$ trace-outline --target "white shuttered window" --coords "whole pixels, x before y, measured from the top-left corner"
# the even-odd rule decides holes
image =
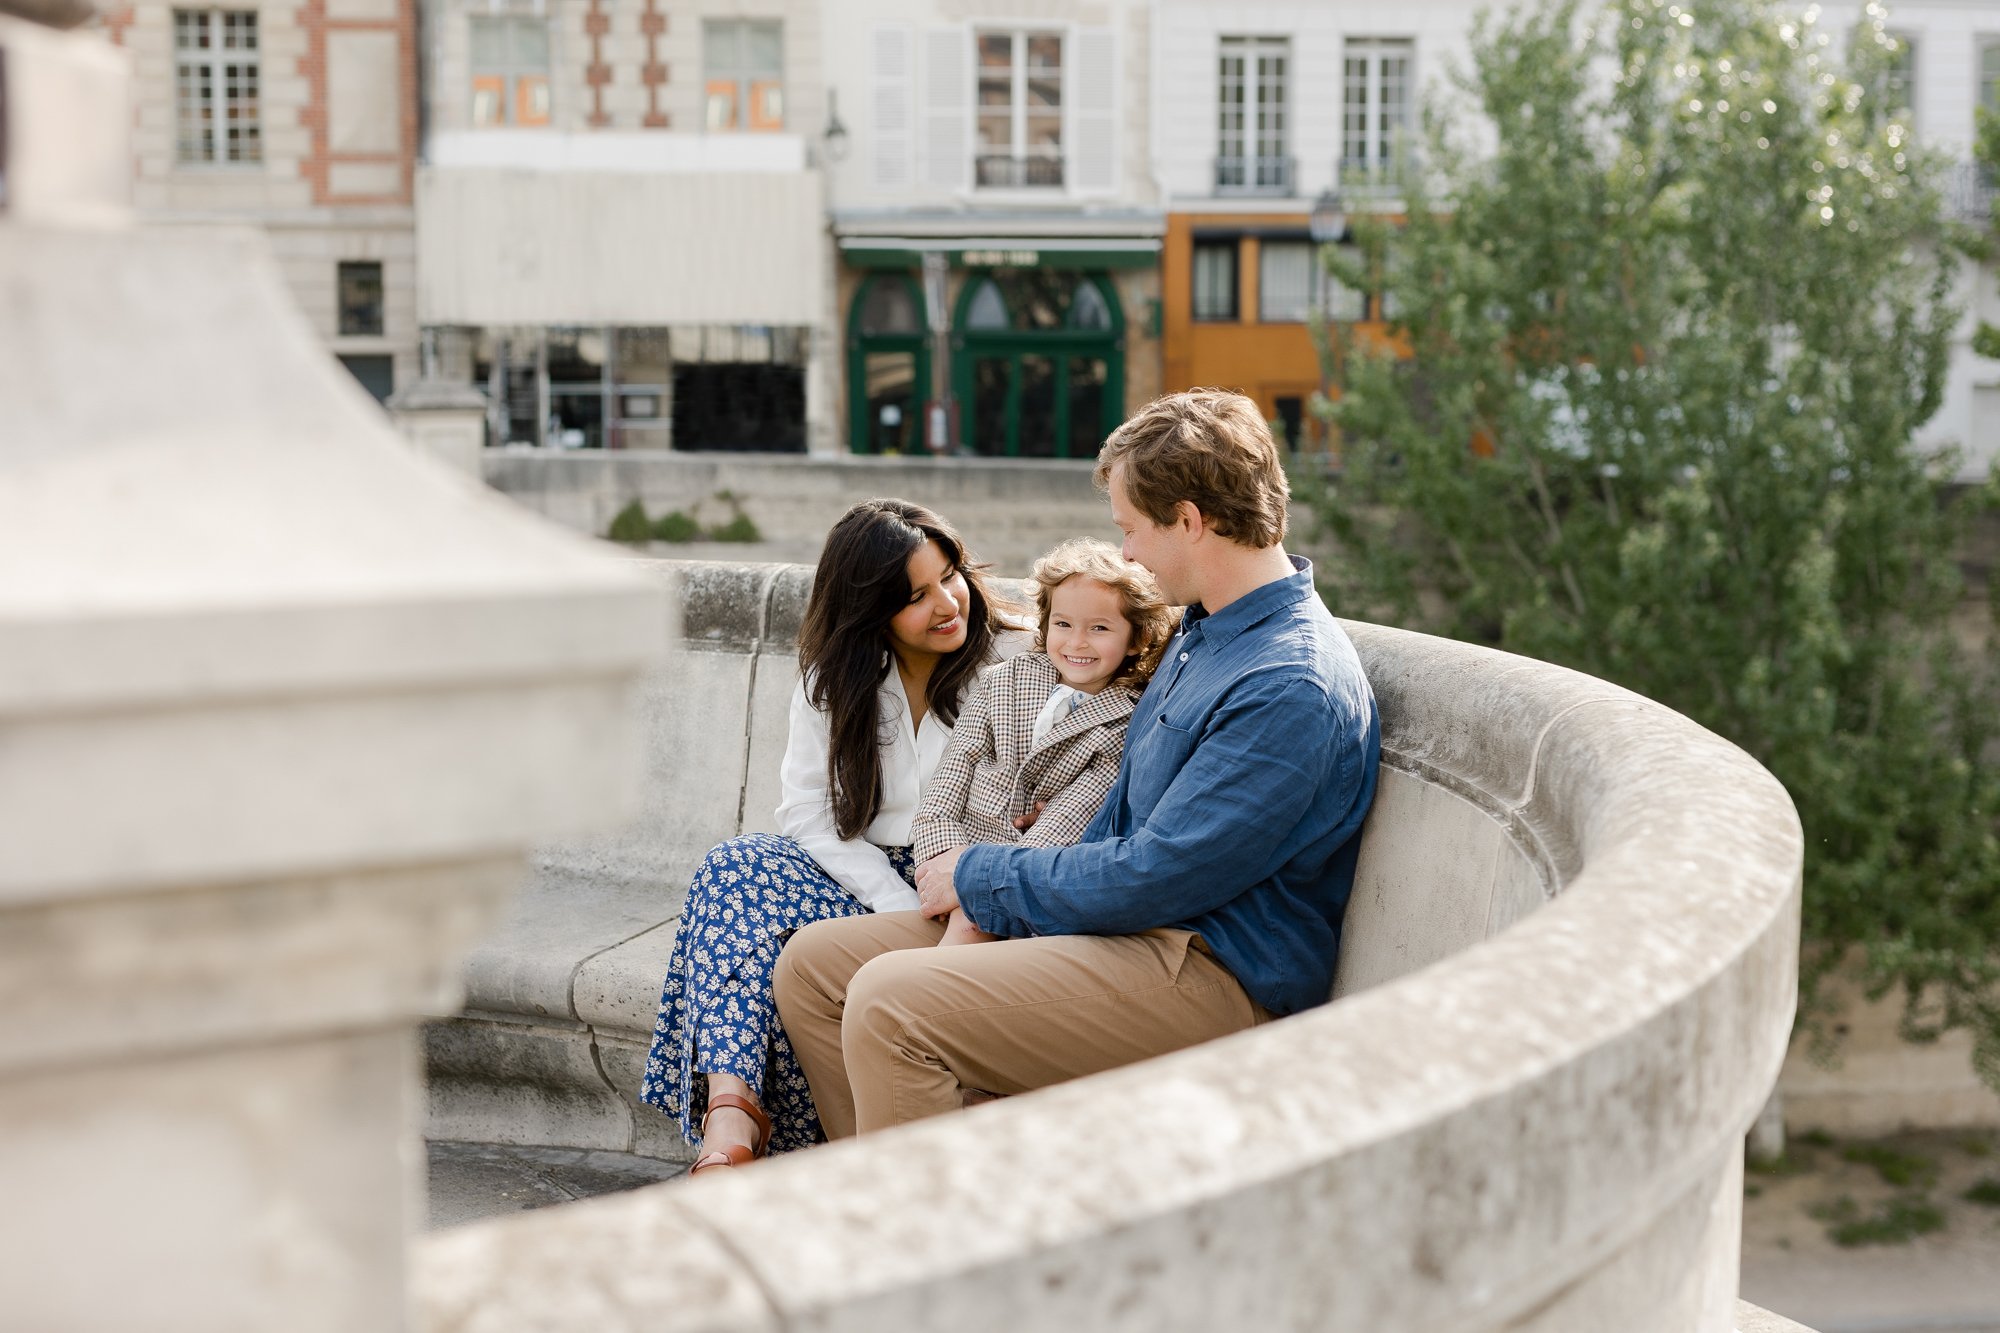
[[[873,94],[872,184],[879,189],[903,189],[911,183],[911,161],[913,145],[913,34],[905,25],[881,25],[875,30],[871,46]]]
[[[919,145],[920,174],[923,185],[943,189],[965,189],[971,180],[971,122],[972,118],[971,39],[966,29],[954,26],[926,29],[922,39],[921,99],[922,117]]]

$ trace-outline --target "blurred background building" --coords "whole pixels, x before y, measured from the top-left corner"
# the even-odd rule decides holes
[[[207,7],[133,0],[104,21],[136,63],[135,202],[152,221],[239,221],[264,228],[328,349],[379,399],[429,373],[486,395],[488,444],[552,448],[1087,457],[1114,423],[1157,392],[1214,383],[1251,393],[1296,448],[1324,442],[1309,403],[1328,386],[1308,325],[1316,309],[1364,343],[1393,315],[1380,291],[1338,287],[1313,260],[1317,241],[1347,239],[1356,213],[1399,214],[1392,167],[1415,129],[1422,97],[1463,51],[1476,6],[1468,0],[1420,0],[1388,12],[1289,0],[1249,7],[1184,0],[972,5],[918,0],[326,0]],[[1889,80],[1920,140],[1950,157],[1949,208],[1960,221],[1985,222],[1995,183],[1970,162],[1976,107],[2000,107],[2000,36],[1975,7],[1937,1],[1890,12],[1902,55]],[[1970,316],[1958,337],[1945,403],[1923,438],[1963,447],[1968,478],[2000,456],[2000,364],[1973,353]],[[1972,316],[2000,319],[1994,266],[1965,263],[1960,296]],[[1842,40],[1864,11],[1853,3],[1824,8],[1820,27]]]

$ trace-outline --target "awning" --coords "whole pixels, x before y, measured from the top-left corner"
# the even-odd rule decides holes
[[[819,178],[811,172],[542,170],[479,166],[429,166],[418,172],[416,217],[418,316],[424,325],[814,325],[823,319],[825,249]]]

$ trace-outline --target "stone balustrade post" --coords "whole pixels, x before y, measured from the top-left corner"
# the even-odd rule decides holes
[[[0,173],[0,927],[0,1325],[29,1330],[394,1330],[405,1323],[404,1252],[422,1200],[421,1090],[414,1024],[457,1007],[461,956],[498,915],[528,844],[607,825],[629,811],[639,761],[629,705],[662,623],[654,587],[586,540],[557,531],[410,449],[316,343],[255,233],[145,230],[126,217],[131,122],[122,57],[93,33],[55,31],[53,0],[0,0]]]

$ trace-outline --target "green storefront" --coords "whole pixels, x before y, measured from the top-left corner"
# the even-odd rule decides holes
[[[1157,242],[1140,240],[1047,250],[1014,241],[941,251],[949,267],[946,387],[953,403],[946,430],[955,450],[1000,457],[1088,458],[1125,414],[1127,323],[1113,270],[1158,266]],[[923,409],[932,396],[933,360],[939,340],[929,332],[921,274],[922,252],[893,244],[843,243],[844,259],[863,274],[847,313],[849,447],[856,453],[924,453]]]

